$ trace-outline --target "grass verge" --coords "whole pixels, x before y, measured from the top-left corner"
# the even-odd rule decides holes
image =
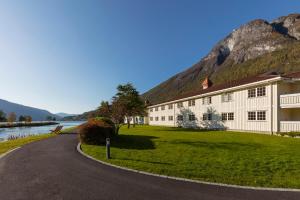
[[[130,168],[154,173],[205,181],[240,185],[270,187],[300,188],[300,139],[287,138],[258,134],[218,131],[201,131],[176,128],[141,126],[134,128],[128,129],[124,127],[120,130],[120,134],[118,138],[111,142],[111,150],[112,160],[105,160],[105,146],[82,145],[82,148],[85,153],[103,161]]]
[[[11,140],[3,142],[0,142],[0,155],[8,151],[18,147],[23,146],[23,145],[31,142],[40,140],[54,136],[54,134],[40,134],[42,135],[31,136],[23,138],[15,139],[16,140]]]

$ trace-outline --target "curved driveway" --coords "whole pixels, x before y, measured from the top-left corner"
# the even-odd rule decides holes
[[[91,160],[84,157],[76,151],[77,139],[75,135],[62,135],[29,144],[9,154],[0,160],[0,200],[11,200],[15,199],[22,200],[97,200],[105,199],[112,200],[142,200],[146,199],[157,200],[177,200],[186,199],[191,200],[195,199],[214,200],[236,199],[243,200],[271,200],[300,199],[300,193],[296,192],[258,191],[217,186],[194,183],[190,183],[162,178],[145,175],[127,171],[106,166]]]

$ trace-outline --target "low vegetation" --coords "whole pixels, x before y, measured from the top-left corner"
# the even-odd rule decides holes
[[[30,136],[22,138],[14,139],[8,141],[2,142],[0,142],[0,155],[8,151],[13,149],[24,145],[31,142],[40,140],[48,138],[54,136],[53,134],[44,134],[40,135]]]
[[[111,142],[111,153],[112,159],[106,160],[104,146],[90,145],[81,145],[84,152],[98,159],[118,165],[135,169],[154,173],[187,178],[198,180],[231,184],[271,187],[279,187],[300,188],[300,153],[299,149],[300,143],[300,139],[265,135],[259,134],[244,133],[220,131],[204,131],[175,128],[143,126],[138,126],[131,129],[121,127],[119,136]]]
[[[108,120],[105,120],[100,118],[96,119],[91,119],[86,123],[83,124],[79,126],[79,136],[81,143],[88,144],[105,144],[106,140],[106,138],[112,138],[115,134],[114,124]]]

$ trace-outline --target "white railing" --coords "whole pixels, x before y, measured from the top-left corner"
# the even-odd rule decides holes
[[[280,124],[280,132],[300,132],[300,121],[281,121]]]
[[[287,108],[300,107],[300,93],[294,93],[296,94],[292,94],[280,95],[280,106],[283,108]]]

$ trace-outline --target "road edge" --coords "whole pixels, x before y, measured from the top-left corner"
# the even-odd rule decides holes
[[[244,189],[251,190],[271,191],[286,192],[300,192],[300,189],[286,188],[269,188],[263,187],[245,186],[235,185],[219,183],[210,182],[195,180],[184,178],[177,177],[164,175],[156,174],[148,172],[132,169],[125,167],[120,166],[105,162],[101,160],[96,159],[89,155],[83,152],[81,148],[81,143],[79,142],[77,146],[77,151],[82,155],[85,157],[104,165],[108,166],[127,171],[133,172],[150,176],[153,176],[163,178],[180,181],[192,183],[196,183],[201,184],[216,186],[232,188]]]
[[[22,147],[17,147],[15,148],[10,150],[2,154],[0,154],[0,159],[4,158],[4,157],[13,152],[21,148]]]

